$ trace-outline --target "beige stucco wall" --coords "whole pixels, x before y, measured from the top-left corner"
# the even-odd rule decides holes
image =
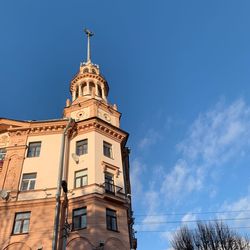
[[[26,151],[22,170],[21,179],[23,174],[28,173],[32,173],[36,172],[37,174],[35,189],[51,189],[51,188],[55,189],[57,185],[57,180],[59,164],[60,156],[60,147],[62,139],[62,134],[53,134],[51,135],[32,136],[28,137],[27,146],[29,145],[30,142],[34,142],[41,141],[41,149],[39,157],[27,157],[28,146]],[[18,199],[20,200],[26,199],[43,198],[47,197],[46,192],[42,191],[38,192],[30,191],[20,192]],[[56,193],[50,190],[48,193],[52,196],[51,193]],[[20,190],[21,180],[19,184],[19,188]]]
[[[76,136],[73,140],[70,141],[69,145],[69,157],[68,180],[68,187],[70,190],[74,189],[74,176],[75,172],[80,170],[87,169],[88,179],[88,185],[95,184],[104,184],[104,169],[103,162],[106,162],[119,168],[120,172],[119,176],[114,175],[114,183],[119,186],[123,188],[124,186],[122,168],[122,161],[121,156],[120,143],[109,138],[97,132],[94,131]],[[79,156],[79,163],[76,163],[72,156],[76,151],[76,142],[84,139],[88,139],[88,153],[83,155]],[[103,155],[103,140],[111,144],[112,144],[113,157],[112,159]],[[75,196],[81,195],[82,195],[82,191],[74,191]],[[109,171],[112,173],[112,170]]]
[[[86,108],[84,108],[71,112],[71,118],[75,119],[76,120],[80,120],[78,121],[86,119],[90,117],[90,108],[88,107]]]

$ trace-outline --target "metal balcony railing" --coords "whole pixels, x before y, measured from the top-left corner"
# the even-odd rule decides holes
[[[111,194],[113,195],[122,194],[120,195],[124,194],[121,192],[122,188],[122,187],[117,186],[109,182],[104,182],[103,186],[104,186],[105,193]]]

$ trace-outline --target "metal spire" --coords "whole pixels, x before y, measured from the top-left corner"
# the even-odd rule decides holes
[[[90,37],[94,35],[94,33],[89,30],[86,28],[85,27],[84,31],[87,36],[87,62],[89,63],[91,62],[91,58],[90,43]]]

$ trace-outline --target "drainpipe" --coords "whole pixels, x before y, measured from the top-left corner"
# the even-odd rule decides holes
[[[60,160],[58,174],[57,188],[56,197],[56,204],[55,211],[54,224],[53,235],[52,250],[57,250],[58,236],[59,221],[60,213],[60,204],[61,186],[62,178],[64,162],[65,141],[65,138],[70,127],[71,129],[74,125],[75,124],[74,119],[70,118],[66,127],[63,132],[62,139],[61,147],[60,152]]]

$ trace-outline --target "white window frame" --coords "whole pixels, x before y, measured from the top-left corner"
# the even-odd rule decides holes
[[[21,185],[20,187],[20,191],[25,191],[34,190],[35,188],[36,181],[37,175],[37,173],[24,173],[22,177]],[[28,178],[24,178],[29,175],[34,175],[34,177]],[[28,183],[26,188],[23,187],[24,183]],[[32,186],[33,184],[33,188]]]

